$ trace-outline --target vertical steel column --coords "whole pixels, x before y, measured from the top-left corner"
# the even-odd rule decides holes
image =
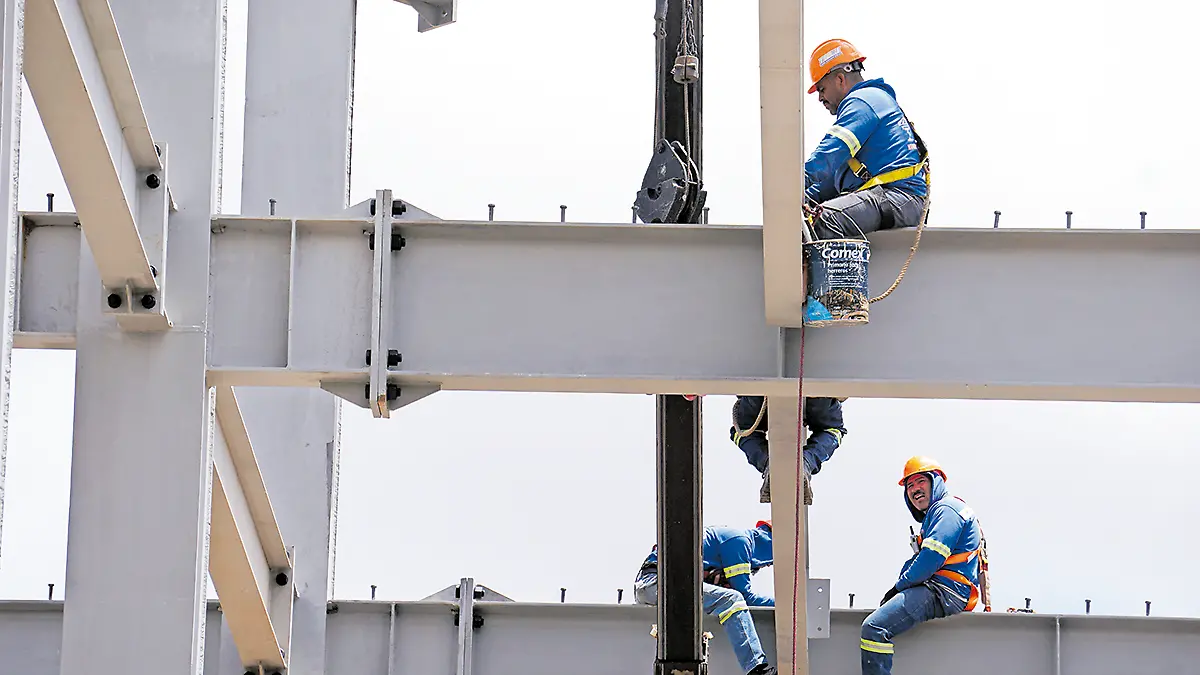
[[[102,313],[101,280],[88,244],[80,250],[74,424],[61,662],[61,675],[200,673],[205,641],[209,519],[211,494],[213,413],[206,377],[206,316],[208,300],[210,219],[220,178],[215,159],[222,143],[225,4],[222,0],[109,0],[155,141],[169,148],[169,185],[179,209],[170,215],[170,238],[164,268],[172,286],[167,302],[175,326],[165,333],[135,334],[121,331],[112,317]]]
[[[658,395],[657,400],[657,445],[658,631],[655,675],[680,675],[688,673],[701,674],[701,611],[702,465],[702,419],[700,398],[690,401],[679,395]]]
[[[0,90],[0,157],[6,167],[7,178],[0,186],[0,205],[4,210],[4,256],[0,265],[0,278],[3,282],[3,309],[0,318],[0,536],[3,525],[9,400],[16,292],[16,255],[20,219],[17,213],[22,81],[22,64],[24,33],[22,28],[25,0],[4,0],[0,20]]]
[[[246,90],[241,211],[244,215],[269,215],[274,201],[274,215],[294,217],[337,214],[346,207],[349,193],[351,102],[353,88],[356,4],[354,0],[252,0],[248,6],[247,31]],[[340,451],[340,400],[320,389],[251,388],[238,390],[243,413],[285,542],[295,547],[297,600],[294,605],[289,674],[318,675],[325,671],[327,602],[333,590],[331,556]]]
[[[656,399],[657,415],[658,631],[655,673],[702,673],[701,633],[702,535],[702,399],[698,397],[690,401],[679,395],[658,395]],[[702,77],[690,86],[676,82],[672,74],[681,41],[690,39],[684,32],[685,18],[690,18],[693,39],[688,48],[702,61],[703,26],[702,21],[702,0],[656,0],[656,93],[655,144],[660,139],[681,142],[702,174]],[[698,211],[690,220],[697,221]]]

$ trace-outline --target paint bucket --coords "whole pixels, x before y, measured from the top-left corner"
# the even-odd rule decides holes
[[[807,292],[804,319],[806,325],[817,327],[861,325],[869,322],[869,307],[868,267],[870,255],[870,243],[864,239],[832,239],[809,242],[803,245],[804,259],[807,270]]]

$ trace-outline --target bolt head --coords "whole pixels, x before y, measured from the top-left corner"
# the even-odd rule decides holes
[[[276,575],[275,580],[276,584],[280,586],[284,586],[288,584],[289,577],[286,573],[281,572]]]
[[[107,298],[107,303],[110,308],[115,309],[119,308],[122,304],[122,298],[120,294],[116,293],[110,293]]]
[[[144,308],[148,310],[152,309],[156,306],[157,302],[155,297],[151,294],[147,294],[142,296],[141,300],[141,304]]]
[[[146,186],[152,189],[157,189],[161,183],[159,177],[155,174],[149,174],[146,179]]]

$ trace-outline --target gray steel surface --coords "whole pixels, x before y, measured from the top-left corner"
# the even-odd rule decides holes
[[[951,672],[973,675],[1172,675],[1200,672],[1200,619],[977,613],[926,623],[897,638],[895,675],[925,675],[933,662]],[[480,601],[474,608],[485,620],[474,636],[473,671],[476,675],[556,675],[568,662],[576,675],[619,675],[650,671],[654,657],[654,641],[648,633],[655,616],[652,606],[543,604]],[[452,675],[456,670],[457,630],[453,623],[454,602],[338,602],[329,617],[325,661],[326,673],[366,675]],[[0,671],[27,675],[57,675],[62,602],[0,602]],[[809,641],[813,675],[859,675],[859,626],[870,610],[832,610],[830,639]],[[209,631],[204,675],[243,675],[239,665],[226,657],[233,648],[228,633]],[[705,630],[712,633],[709,662],[711,675],[734,675],[739,672],[725,636],[714,618],[705,616]],[[774,659],[772,610],[754,608],[755,622],[770,658]],[[217,604],[209,602],[209,625],[217,625]],[[395,607],[394,627],[388,614]]]
[[[243,146],[241,208],[233,211],[255,215],[339,212],[346,206],[349,186],[350,100],[353,84],[355,4],[352,0],[253,0],[248,6],[245,134]],[[315,388],[242,388],[237,388],[244,418],[286,546],[294,548],[296,597],[293,609],[289,672],[294,675],[316,675],[323,672],[326,604],[331,592],[331,515],[335,509],[340,451],[340,402],[333,395]],[[274,297],[249,289],[260,301],[260,311],[287,310]],[[215,287],[241,283],[239,275],[212,280]]]
[[[392,381],[446,389],[625,392],[687,390],[709,393],[790,393],[797,364],[799,331],[768,327],[763,313],[761,227],[400,221],[407,245],[394,255],[391,322],[386,340],[404,359],[391,373]],[[1174,295],[1153,290],[1185,287],[1200,280],[1200,233],[1189,230],[1013,230],[929,228],[904,282],[891,297],[872,306],[868,326],[807,331],[805,379],[808,392],[859,396],[1073,400],[1200,401],[1200,323],[1176,309]],[[364,355],[371,338],[371,252],[366,241],[371,219],[298,220],[270,219],[218,217],[212,240],[213,289],[209,362],[218,378],[263,385],[317,386],[320,382],[355,382],[345,393],[349,399],[369,381]],[[18,340],[33,342],[37,332],[59,334],[70,325],[78,290],[58,273],[77,253],[78,232],[67,214],[27,214],[28,221],[57,225],[31,229],[22,266]],[[871,287],[877,293],[890,284],[911,244],[911,231],[872,235]]]
[[[102,312],[103,294],[91,247],[81,247],[76,276],[79,297],[74,424],[64,597],[69,598],[62,624],[62,675],[197,673],[203,664],[212,464],[210,438],[213,423],[205,379],[205,321],[208,299],[208,242],[217,149],[223,80],[218,65],[225,7],[210,0],[173,0],[169,3],[113,0],[112,6],[148,118],[169,149],[167,182],[180,210],[171,215],[171,237],[163,274],[170,277],[169,310],[175,325],[169,333],[125,334]]]
[[[396,255],[389,347],[400,351],[404,361],[392,371],[392,380],[448,389],[617,392],[790,393],[798,361],[798,330],[789,330],[781,352],[780,331],[764,322],[760,226],[659,226],[438,221],[400,223],[407,245]],[[1200,323],[1176,309],[1174,295],[1149,290],[1184,287],[1200,280],[1200,233],[1193,231],[1070,231],[930,228],[900,289],[873,307],[868,326],[808,331],[806,386],[811,395],[1071,400],[1200,401]],[[214,236],[214,273],[232,280],[214,293],[210,365],[235,381],[292,382],[321,379],[367,381],[362,355],[370,340],[370,251],[362,241],[367,222],[297,221],[294,251],[291,221],[220,219],[225,230]],[[871,290],[879,293],[893,280],[911,244],[912,231],[873,234]],[[246,286],[263,290],[275,309],[266,311],[242,291]],[[246,270],[245,259],[261,255],[264,263]]]

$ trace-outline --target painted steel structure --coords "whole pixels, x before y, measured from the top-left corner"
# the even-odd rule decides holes
[[[480,605],[495,627],[512,618],[512,642],[459,628],[450,644],[477,646],[470,655],[435,652],[444,605],[401,605],[383,613],[393,639],[426,635],[428,652],[379,651],[377,606],[326,611],[338,464],[338,399],[369,408],[378,416],[442,389],[769,395],[777,557],[775,632],[781,672],[846,672],[858,653],[846,637],[858,614],[834,615],[829,639],[795,639],[821,630],[820,582],[791,587],[790,569],[807,569],[805,513],[795,501],[798,326],[802,289],[799,237],[802,0],[761,0],[764,225],[637,225],[443,222],[385,190],[362,204],[347,205],[355,2],[253,0],[248,23],[246,132],[242,216],[220,218],[224,124],[225,4],[220,0],[3,0],[0,99],[0,149],[12,173],[0,193],[6,207],[0,409],[6,409],[11,346],[75,348],[77,371],[66,590],[60,616],[39,605],[1,634],[60,645],[58,653],[10,657],[32,673],[52,662],[62,675],[274,671],[313,673],[379,668],[366,655],[383,653],[395,672],[414,653],[429,673],[553,669],[585,650],[653,661],[643,609],[560,609]],[[1137,275],[1146,287],[1183,287],[1200,277],[1200,237],[1194,232],[930,230],[901,290],[875,309],[868,327],[808,333],[807,395],[1174,401],[1200,401],[1199,327],[1165,297],[1142,293],[1113,274]],[[22,71],[78,212],[19,214],[15,208]],[[998,659],[1044,654],[1046,618],[968,617],[914,636],[914,645],[969,628]],[[1108,624],[1140,645],[1164,645],[1144,673],[1194,655],[1173,636],[1194,639],[1192,623]],[[874,281],[889,280],[908,248],[910,232],[874,235]],[[456,20],[454,0],[405,0],[418,12],[418,31]],[[1103,672],[1124,657],[1103,643],[1108,660],[1071,656],[1049,672]],[[223,606],[219,621],[205,595],[205,569],[211,573]],[[435,619],[401,631],[411,608]],[[597,621],[611,626],[590,636],[571,627]],[[1054,622],[1059,640],[1077,624]]]
[[[562,671],[563,661],[572,662],[571,672],[585,675],[645,672],[655,653],[649,629],[655,617],[653,608],[630,605],[536,604],[480,600],[473,604],[470,640],[463,640],[464,623],[454,624],[461,603],[451,600],[388,603],[383,601],[333,602],[327,624],[325,672],[365,675],[459,675],[467,663],[473,675],[553,675]],[[898,641],[895,675],[926,674],[929,663],[954,662],[973,675],[1129,675],[1174,675],[1193,672],[1200,657],[1200,622],[1193,619],[1026,614],[973,614],[919,627]],[[62,602],[0,602],[0,660],[6,671],[27,675],[57,675],[62,623]],[[811,670],[822,675],[858,675],[857,648],[860,624],[868,611],[842,609],[831,612],[828,639],[811,641]],[[204,675],[242,675],[233,636],[225,629],[206,634]],[[710,673],[737,673],[737,664],[715,621],[706,616],[704,629],[718,636],[709,642]],[[751,610],[762,633],[767,634],[774,622],[771,610]],[[206,607],[209,626],[219,626],[222,614],[214,601]],[[774,659],[774,649],[768,640],[764,647]]]

